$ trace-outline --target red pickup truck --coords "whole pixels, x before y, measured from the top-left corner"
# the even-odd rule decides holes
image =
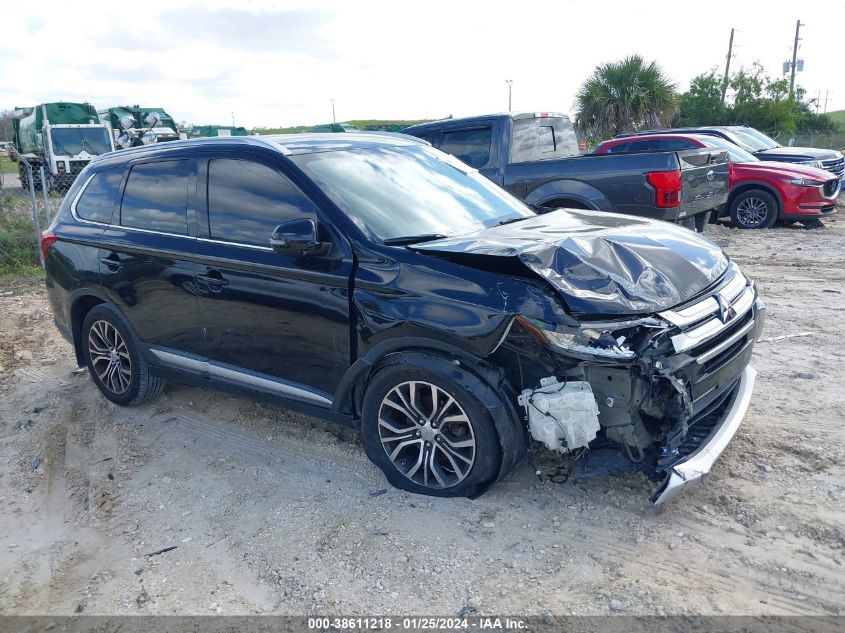
[[[767,228],[779,220],[787,222],[799,221],[807,228],[823,226],[820,219],[836,213],[836,198],[839,192],[840,182],[835,175],[824,170],[792,163],[761,161],[748,152],[729,142],[717,137],[683,133],[628,136],[605,141],[596,148],[594,154],[610,154],[684,150],[700,148],[716,148],[728,151],[731,160],[729,194],[727,202],[720,210],[720,215],[730,217],[735,227],[747,229]]]

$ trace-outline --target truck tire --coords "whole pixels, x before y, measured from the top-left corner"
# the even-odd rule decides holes
[[[745,229],[762,229],[771,227],[777,221],[778,211],[778,203],[773,195],[762,189],[751,189],[743,192],[736,196],[730,205],[730,215],[732,223],[736,228]]]
[[[29,172],[23,166],[19,164],[19,175],[22,188],[26,191],[30,190],[29,177]],[[42,185],[40,174],[36,166],[32,168],[33,178],[33,182],[35,191],[41,191]]]

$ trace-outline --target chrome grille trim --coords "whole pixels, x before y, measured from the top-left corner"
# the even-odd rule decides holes
[[[680,310],[669,310],[658,313],[659,315],[673,325],[680,327],[685,327],[718,312],[719,308],[719,303],[712,295],[703,300]],[[733,266],[734,277],[717,292],[726,302],[733,303],[747,286],[748,282],[744,275]]]
[[[676,352],[680,353],[692,348],[715,336],[732,325],[750,309],[754,302],[755,295],[753,286],[746,286],[744,292],[730,305],[736,316],[724,323],[718,318],[713,318],[694,328],[670,337]],[[713,299],[714,304],[718,303]]]
[[[730,347],[746,335],[747,333],[753,329],[756,321],[752,320],[724,341],[696,358],[696,362],[699,364],[704,364]]]

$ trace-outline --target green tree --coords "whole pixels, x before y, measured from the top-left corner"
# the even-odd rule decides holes
[[[727,120],[728,110],[722,102],[722,78],[715,69],[698,76],[691,81],[690,89],[681,96],[680,105],[679,125],[691,127],[704,125],[725,124]]]
[[[678,97],[675,91],[675,84],[667,78],[655,62],[646,62],[640,55],[632,55],[620,61],[599,65],[581,87],[576,97],[577,109],[575,122],[578,129],[594,139],[602,140],[620,133],[646,128],[668,126],[678,113]]]
[[[837,127],[829,117],[817,114],[810,109],[814,102],[805,102],[805,92],[800,87],[795,90],[795,100],[789,100],[789,86],[786,78],[771,79],[760,64],[754,64],[750,70],[743,69],[729,76],[729,98],[726,104],[721,103],[721,78],[715,69],[696,77],[690,82],[690,89],[681,96],[679,122],[685,126],[716,125],[749,125],[770,134],[815,131],[835,131]]]

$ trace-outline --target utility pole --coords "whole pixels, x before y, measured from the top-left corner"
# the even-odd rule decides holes
[[[330,101],[332,105],[332,119],[333,123],[336,123],[335,108],[335,100],[333,97]]]
[[[512,112],[512,88],[513,80],[508,79],[504,82],[508,84],[508,112]]]
[[[232,127],[235,127],[235,121],[234,112],[231,112],[232,122]]]
[[[826,90],[824,105],[823,113],[826,114],[828,102],[829,90]]]
[[[801,26],[803,26],[799,19],[796,24],[796,28],[791,66],[791,71],[789,93],[789,99],[793,101],[794,93],[794,88],[797,59],[798,42],[800,41],[799,35]]]
[[[721,99],[723,105],[726,97],[726,92],[729,80],[729,71],[732,54],[735,29],[733,27],[730,34],[729,45],[726,61],[726,64],[722,87],[722,92]]]

